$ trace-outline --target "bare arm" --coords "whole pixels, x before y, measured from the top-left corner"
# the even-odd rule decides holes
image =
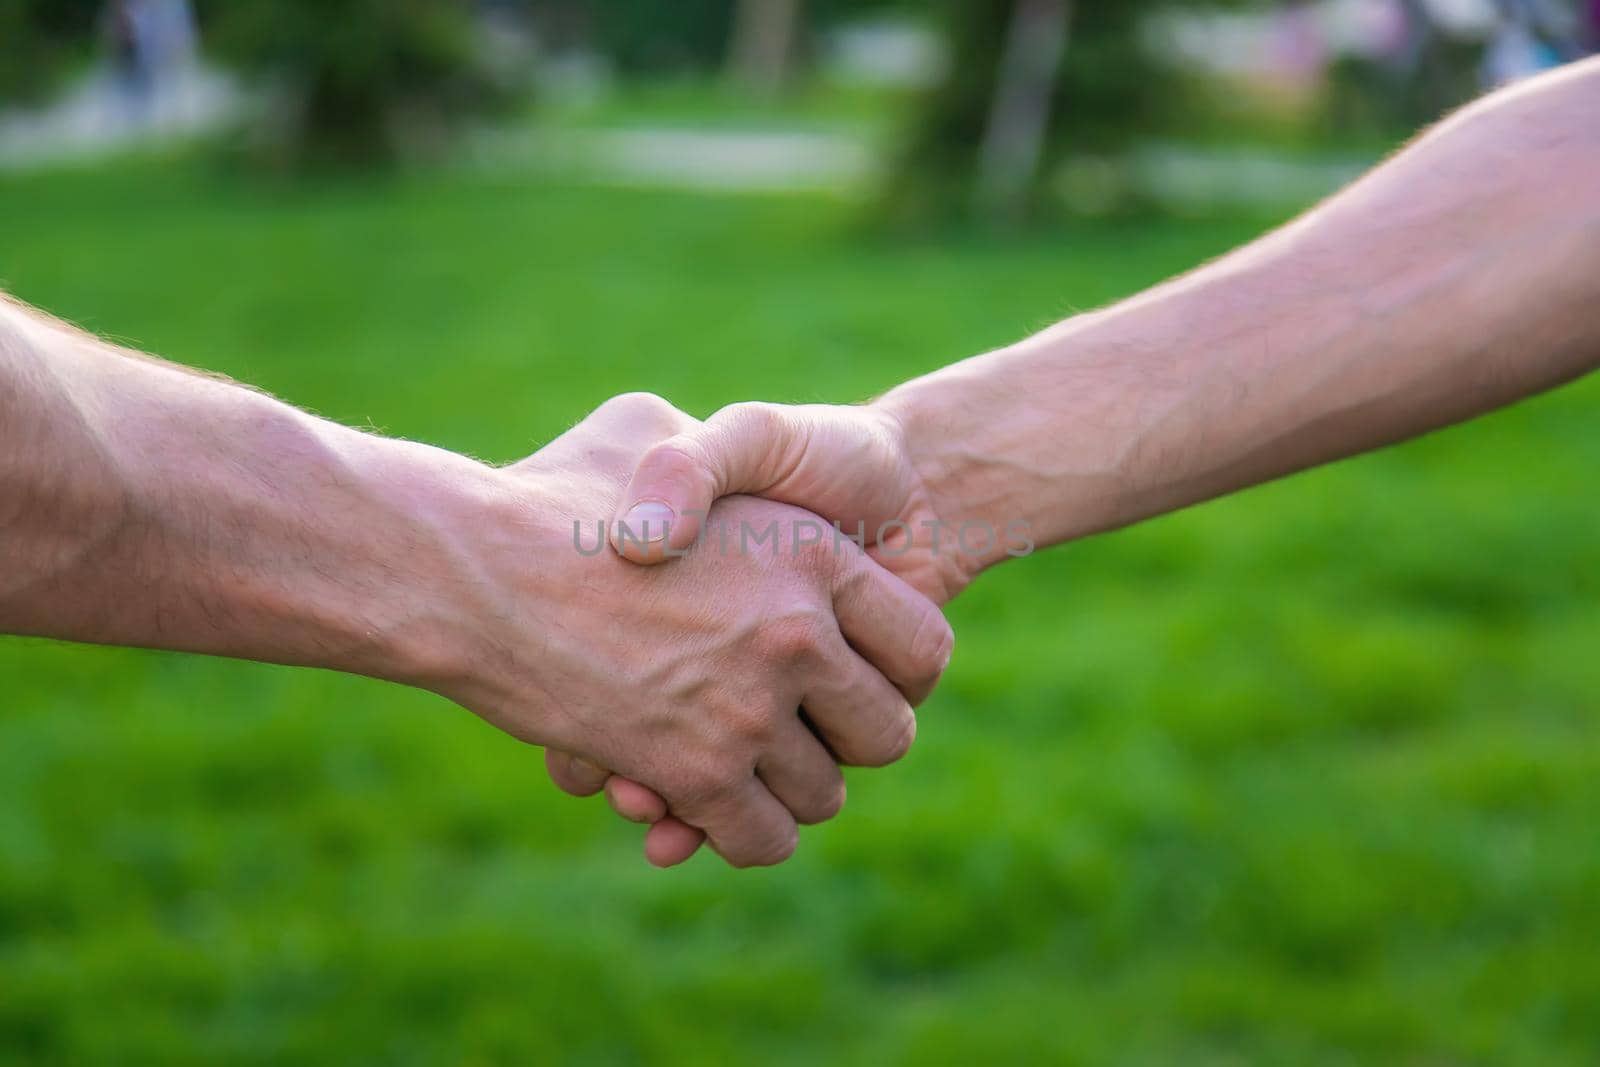
[[[956,551],[950,529],[963,523],[1026,524],[1032,541],[1042,546],[1110,529],[1476,415],[1568,380],[1600,364],[1600,58],[1486,97],[1437,127],[1355,184],[1291,224],[1205,267],[1111,308],[1074,318],[1018,344],[944,368],[860,407],[737,404],[645,454],[622,501],[622,513],[641,500],[665,504],[677,520],[666,543],[679,548],[697,532],[693,512],[724,493],[751,492],[794,503],[846,524],[904,522],[917,542],[878,545],[878,558],[935,599],[947,599],[1015,545],[1002,536],[983,552]],[[621,546],[637,562],[659,562],[660,551]],[[945,526],[942,547],[932,547],[933,523]]]
[[[464,566],[461,519],[504,495],[490,468],[443,450],[363,434],[316,418],[249,389],[118,349],[8,300],[0,303],[0,540],[7,562],[0,579],[0,630],[92,642],[138,645],[344,670],[425,684],[448,672],[463,618],[451,616],[452,597],[439,594]]]
[[[795,846],[795,824],[831,818],[845,796],[834,756],[869,765],[898,759],[915,734],[909,703],[930,689],[948,655],[950,633],[934,607],[858,553],[837,558],[788,534],[806,513],[764,500],[730,501],[719,510],[727,520],[775,527],[794,550],[774,559],[705,553],[658,577],[595,549],[594,523],[607,517],[642,449],[694,423],[653,396],[620,397],[523,463],[499,470],[439,449],[366,434],[316,418],[251,390],[114,348],[8,300],[0,304],[0,632],[208,653],[364,674],[438,691],[517,737],[620,770],[672,801],[679,838],[697,843],[702,830],[725,857],[740,865],[781,861]],[[803,703],[826,748],[796,712]]]
[[[1487,98],[1432,130],[1380,168],[1305,216],[1208,266],[1108,310],[1071,320],[1013,347],[958,364],[895,390],[883,403],[905,424],[909,451],[942,513],[1029,520],[1040,543],[1053,543],[1129,523],[1477,415],[1576,377],[1600,364],[1600,61],[1591,61]]]
[[[725,493],[753,493],[799,505],[874,539],[873,556],[937,602],[953,597],[983,570],[1025,547],[1049,545],[1120,526],[1474,416],[1576,377],[1600,364],[1600,58],[1483,98],[1430,132],[1369,175],[1296,221],[1208,266],[1101,312],[1079,316],[1013,346],[943,368],[864,406],[736,404],[644,453],[618,505],[617,518],[655,523],[655,540],[614,546],[635,563],[660,563],[698,538],[701,514]],[[628,817],[654,817],[662,808],[636,783],[612,780],[612,804]],[[694,843],[678,839],[661,851],[669,859],[688,856]]]

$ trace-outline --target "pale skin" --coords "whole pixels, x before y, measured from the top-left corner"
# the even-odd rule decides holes
[[[617,546],[631,560],[652,564],[695,538],[696,512],[727,493],[757,494],[873,531],[892,518],[907,522],[917,540],[874,546],[871,554],[934,600],[947,602],[989,566],[1007,560],[1004,543],[974,554],[931,549],[932,521],[948,531],[974,519],[997,529],[1020,519],[1040,548],[1113,529],[1473,417],[1576,378],[1600,365],[1600,59],[1591,59],[1486,97],[1437,126],[1367,176],[1295,221],[1222,259],[1113,307],[1073,318],[1017,344],[946,367],[861,406],[737,404],[644,453],[617,512],[656,520],[654,542]],[[660,860],[686,859],[697,843],[652,792],[618,776],[605,784],[614,807],[627,817],[654,822]]]
[[[431,690],[454,700],[519,739],[551,747],[550,772],[565,788],[583,792],[588,768],[612,767],[666,800],[680,817],[677,830],[741,866],[777,863],[794,851],[798,823],[830,819],[845,801],[839,762],[878,766],[899,759],[915,736],[912,705],[930,691],[950,655],[951,634],[936,606],[852,547],[748,554],[698,552],[668,573],[640,570],[606,551],[582,555],[572,525],[608,519],[642,450],[695,424],[656,396],[620,396],[523,463],[499,469],[434,447],[370,435],[316,418],[258,392],[112,346],[0,296],[0,632],[185,651],[357,673]],[[815,518],[788,505],[746,497],[719,503],[717,518],[788,529]],[[682,846],[669,827],[648,843],[652,859],[671,859]]]

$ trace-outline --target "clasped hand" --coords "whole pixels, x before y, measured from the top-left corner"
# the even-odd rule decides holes
[[[531,458],[503,471],[507,484],[473,538],[484,599],[476,618],[490,630],[469,668],[436,688],[515,736],[547,746],[550,774],[569,793],[594,793],[615,773],[608,791],[619,811],[655,823],[647,839],[647,855],[659,865],[682,861],[704,840],[736,867],[778,863],[794,852],[798,824],[828,820],[842,808],[846,789],[838,764],[883,766],[904,756],[916,733],[912,707],[929,693],[949,659],[953,637],[936,604],[848,540],[798,534],[796,526],[818,527],[816,516],[792,506],[749,496],[704,501],[711,523],[778,533],[751,552],[706,541],[662,567],[637,566],[611,551],[591,552],[597,522],[616,515],[635,467],[651,448],[695,432],[702,425],[653,395],[633,394],[613,399]]]

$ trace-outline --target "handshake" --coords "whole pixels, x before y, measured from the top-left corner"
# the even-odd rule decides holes
[[[795,851],[798,826],[832,819],[846,802],[840,765],[883,766],[904,756],[916,735],[913,708],[930,693],[951,657],[953,634],[938,609],[998,554],[1029,551],[1023,522],[1002,531],[985,519],[954,520],[889,403],[849,407],[737,404],[700,423],[649,393],[617,396],[532,457],[506,470],[505,511],[479,527],[482,571],[505,599],[477,615],[483,650],[473,660],[472,683],[440,690],[520,738],[546,745],[549,774],[569,794],[604,792],[619,815],[649,824],[645,854],[658,866],[680,863],[705,842],[736,867],[778,863]]]
[[[1600,151],[1600,57],[1486,97],[1297,221],[1177,281],[914,380],[863,406],[736,404],[699,423],[652,395],[619,396],[523,463],[497,469],[437,448],[355,432],[231,384],[124,352],[0,297],[0,632],[198,652],[367,674],[440,692],[517,737],[546,746],[551,777],[571,794],[605,793],[619,814],[649,824],[646,855],[661,866],[683,861],[705,841],[735,866],[779,863],[795,849],[798,825],[831,819],[846,798],[839,764],[881,766],[903,757],[916,734],[912,708],[934,688],[951,655],[953,637],[939,609],[987,567],[1033,549],[1107,530],[1452,423],[1566,382],[1600,364]]]

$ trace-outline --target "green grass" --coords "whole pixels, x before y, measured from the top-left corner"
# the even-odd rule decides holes
[[[722,79],[686,76],[644,81],[622,81],[609,92],[592,100],[546,101],[539,114],[540,120],[574,124],[586,129],[597,126],[655,126],[757,131],[808,130],[876,133],[887,137],[900,128],[906,110],[915,100],[915,90],[843,85],[821,80],[794,87],[772,98],[750,93]]]
[[[1002,568],[952,606],[958,654],[904,764],[851,775],[850,807],[777,870],[733,873],[707,857],[667,874],[643,865],[636,829],[549,786],[537,755],[436,698],[349,677],[161,654],[0,640],[0,1062],[596,1063],[1589,1064],[1600,1058],[1600,613],[1595,471],[1600,468],[1599,381],[1417,443]],[[848,208],[821,199],[714,199],[454,177],[293,188],[223,184],[180,168],[0,180],[0,278],[26,300],[170,356],[242,377],[328,415],[505,461],[530,451],[617,390],[655,389],[699,415],[739,398],[847,400],[1158,280],[1253,235],[1260,220],[1100,224],[1002,244],[963,239],[872,245],[850,237]]]

